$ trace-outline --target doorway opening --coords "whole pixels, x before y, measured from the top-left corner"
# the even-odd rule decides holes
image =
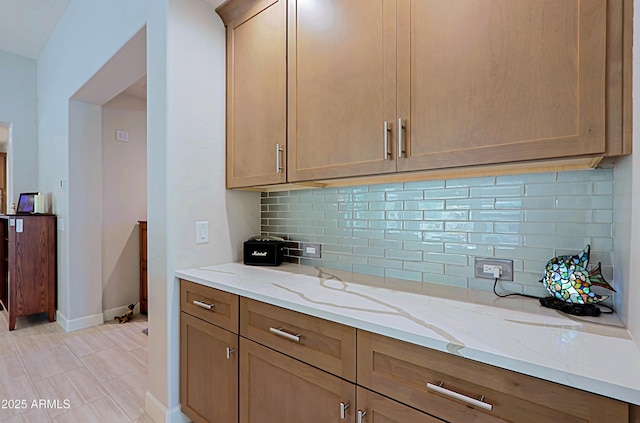
[[[140,254],[139,221],[146,221],[147,186],[146,179],[146,31],[144,27],[126,44],[69,100],[69,187],[69,213],[67,226],[69,241],[69,286],[69,293],[83,291],[86,299],[84,318],[69,330],[96,325],[126,313],[130,304],[136,304],[135,313],[140,309]]]

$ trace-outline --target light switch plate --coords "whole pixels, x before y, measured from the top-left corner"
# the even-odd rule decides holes
[[[208,225],[208,221],[197,221],[196,224],[196,244],[202,244],[207,243],[209,242]]]

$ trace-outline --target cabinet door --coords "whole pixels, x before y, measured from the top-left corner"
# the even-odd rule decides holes
[[[396,170],[392,140],[396,110],[395,64],[396,60],[395,31],[396,21],[395,0],[324,0],[320,1],[291,1],[289,9],[288,114],[288,181],[300,181],[391,172]],[[385,149],[385,139],[389,140],[388,155]],[[385,134],[385,120],[390,126]]]
[[[240,337],[241,364],[240,377],[240,423],[295,423],[299,422],[314,423],[334,423],[355,422],[355,385],[280,353]],[[345,420],[341,419],[340,412],[341,403],[350,405],[345,411]]]
[[[225,423],[237,422],[238,416],[238,335],[235,334],[182,312],[181,316],[180,349],[181,377],[181,411],[194,422]]]
[[[397,402],[382,396],[366,389],[359,387],[357,389],[357,397],[358,411],[364,414],[363,422],[370,423],[442,423],[442,420],[433,417]]]
[[[605,152],[605,109],[607,0],[456,0],[398,0],[398,116],[404,119],[407,159],[398,161],[398,170],[411,170],[571,156]]]
[[[257,1],[249,10],[227,23],[227,187],[232,188],[280,183],[286,181],[285,159],[286,155],[286,0]]]

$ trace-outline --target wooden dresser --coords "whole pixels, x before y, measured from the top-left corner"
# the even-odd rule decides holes
[[[139,252],[140,268],[140,313],[147,314],[147,221],[139,221],[139,238],[140,248]]]
[[[47,214],[36,214],[32,215],[0,215],[0,266],[0,300],[8,312],[9,330],[14,330],[17,317],[47,312],[50,321],[55,321],[56,303],[56,216]]]

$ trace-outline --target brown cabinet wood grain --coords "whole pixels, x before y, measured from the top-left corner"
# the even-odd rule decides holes
[[[392,134],[385,130],[385,121],[392,126],[396,115],[396,23],[394,2],[383,0],[323,0],[312,4],[301,1],[289,1],[288,70],[288,144],[289,181],[298,181],[395,172],[396,165],[392,155],[395,150],[391,144]]]
[[[239,298],[237,295],[222,291],[185,280],[181,280],[181,310],[205,321],[216,325],[235,333],[238,333],[239,317]]]
[[[181,299],[180,328],[180,396],[182,412],[196,423],[214,423],[221,422],[230,423],[238,421],[238,309],[239,297],[235,295],[181,279],[180,284]]]
[[[312,423],[347,421],[354,423],[361,414],[363,423],[430,423],[438,421],[489,423],[543,423],[634,422],[639,409],[616,400],[372,333],[190,282],[181,280],[181,401],[183,411],[196,422],[236,422],[249,423],[306,421]],[[211,310],[193,305],[193,300],[214,306]],[[220,317],[211,311],[215,308],[222,311]],[[341,407],[344,411],[344,420],[340,418]],[[443,387],[448,393],[432,387]]]
[[[140,312],[147,315],[148,307],[148,287],[147,264],[147,221],[139,221],[139,261],[140,283]]]
[[[180,331],[181,411],[194,422],[198,423],[205,422],[223,422],[230,423],[238,421],[238,335],[214,325],[182,312],[181,317]]]
[[[324,370],[351,381],[355,381],[356,375],[356,332],[354,328],[278,307],[242,297],[241,304],[240,334],[243,336]]]
[[[458,422],[515,422],[520,423],[569,422],[614,422],[625,423],[629,421],[629,409],[626,403],[557,384],[437,351],[363,331],[358,331],[358,384],[447,421]],[[488,411],[427,388],[428,383],[440,385],[449,390],[492,405],[493,409]]]
[[[286,81],[286,0],[270,0],[248,1],[241,0],[224,4],[217,9],[227,28],[227,96],[226,151],[227,188],[233,188],[286,182],[286,92],[287,88]]]
[[[56,282],[57,278],[56,267],[56,215],[49,215],[0,215],[0,234],[2,258],[0,265],[0,273],[2,280],[0,291],[0,297],[8,313],[9,329],[14,331],[17,317],[46,312],[50,321],[55,321],[56,305]]]
[[[355,385],[316,368],[247,339],[240,337],[240,423],[255,423],[278,422],[287,423],[300,422],[321,423],[345,421],[355,423],[355,408],[356,392]],[[345,420],[340,419],[340,404],[350,404],[345,413]]]
[[[398,160],[398,170],[403,171],[561,157],[570,155],[605,154],[606,148],[607,0],[554,1],[499,1],[477,2],[472,0],[423,2],[398,1],[398,117],[405,120],[406,158]]]
[[[266,186],[285,182],[322,183],[368,175],[378,176],[378,182],[410,179],[426,177],[424,171],[460,170],[467,177],[476,165],[515,164],[507,172],[517,172],[517,164],[543,160],[585,158],[569,166],[595,166],[603,156],[630,154],[630,90],[631,2],[598,0],[455,1],[363,0],[287,1],[234,0],[216,9],[227,25],[227,93],[228,187]],[[282,166],[275,165],[277,144],[283,150],[277,154]],[[554,162],[560,171],[567,163]]]

